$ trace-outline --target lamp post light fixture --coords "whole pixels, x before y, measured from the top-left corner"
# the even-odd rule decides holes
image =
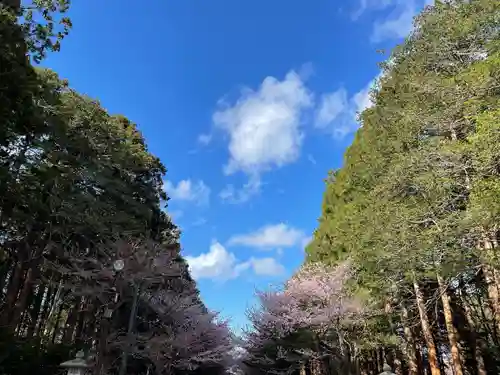
[[[85,375],[87,371],[88,368],[90,367],[84,357],[85,356],[83,351],[79,351],[76,355],[76,358],[65,362],[60,364],[60,367],[68,369],[67,370],[67,375]]]
[[[124,260],[120,259],[119,259],[115,261],[114,260],[113,267],[115,271],[119,271],[123,270],[125,265]]]
[[[121,358],[121,362],[119,370],[119,375],[126,375],[127,369],[127,363],[129,351],[128,345],[130,341],[133,332],[138,306],[138,301],[140,292],[140,288],[132,278],[131,283],[133,287],[133,297],[132,306],[130,311],[127,332],[127,345],[124,349]],[[125,267],[125,261],[122,259],[118,259],[113,262],[113,267],[116,272],[122,271]],[[105,314],[111,316],[112,312],[110,311],[106,311]]]

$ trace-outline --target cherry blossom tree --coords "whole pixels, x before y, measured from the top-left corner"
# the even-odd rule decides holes
[[[129,373],[163,375],[178,372],[195,374],[199,371],[221,374],[229,363],[228,355],[233,347],[227,321],[219,319],[218,314],[207,310],[201,300],[195,283],[189,276],[186,265],[180,257],[176,248],[145,241],[132,242],[122,241],[115,244],[99,249],[98,253],[76,259],[68,258],[67,263],[53,268],[64,275],[66,282],[63,286],[62,300],[70,295],[81,299],[91,313],[88,348],[96,351],[96,374],[115,373],[120,364],[120,358],[126,355],[125,365]]]
[[[171,304],[170,308],[162,311],[168,310],[168,314],[162,316],[162,322],[151,329],[143,336],[142,345],[137,345],[141,356],[151,361],[157,374],[169,374],[174,370],[189,373],[200,370],[207,371],[221,372],[228,366],[230,361],[229,354],[232,349],[232,343],[227,321],[220,320],[217,314],[206,310],[202,304],[189,302],[189,295],[187,297]]]
[[[345,285],[351,274],[351,269],[348,263],[343,263],[334,268],[319,264],[309,264],[301,268],[285,285],[283,290],[258,292],[259,308],[251,310],[248,315],[253,328],[245,334],[248,354],[247,364],[253,364],[269,372],[282,373],[291,373],[306,363],[314,363],[321,372],[328,366],[330,361],[337,360],[337,369],[341,358],[345,357],[349,348],[341,328],[353,322],[362,312],[362,306],[347,294]]]

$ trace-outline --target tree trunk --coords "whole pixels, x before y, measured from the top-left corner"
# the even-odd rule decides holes
[[[496,331],[500,333],[500,298],[498,289],[495,280],[495,272],[493,268],[487,265],[482,266],[483,273],[487,287],[487,290],[492,312],[495,324]]]
[[[27,336],[29,338],[33,337],[34,333],[35,333],[37,324],[39,320],[41,309],[42,300],[45,293],[45,289],[43,285],[39,283],[36,294],[34,298],[33,306],[30,312],[31,321],[28,327]]]
[[[462,295],[461,299],[465,314],[466,319],[469,327],[469,331],[471,338],[471,342],[472,350],[476,364],[477,372],[478,375],[487,375],[486,369],[484,361],[482,348],[482,344],[479,340],[477,333],[477,327],[475,322],[473,318],[471,309],[469,305]]]
[[[366,360],[360,360],[358,361],[359,365],[359,371],[360,375],[369,375],[369,370],[368,365]]]
[[[57,334],[59,330],[61,315],[63,310],[63,306],[61,304],[58,309],[57,316],[56,316],[51,337],[51,343],[54,344],[57,338]]]
[[[459,352],[456,330],[453,323],[453,315],[450,304],[450,299],[448,295],[447,288],[441,275],[437,272],[437,279],[443,307],[443,311],[450,347],[452,358],[452,364],[454,372],[454,375],[463,375],[462,367],[460,359],[460,350]]]
[[[20,293],[17,299],[14,309],[10,318],[10,325],[15,329],[19,323],[20,316],[25,311],[28,298],[31,292],[33,282],[35,277],[34,272],[35,272],[33,267],[30,267],[26,273],[24,284]]]
[[[11,269],[12,263],[10,259],[6,259],[3,263],[0,268],[0,300],[3,293],[4,288],[6,284],[10,279],[10,272],[9,272]]]
[[[393,349],[392,352],[393,359],[392,364],[392,366],[396,375],[403,375],[403,374],[402,362],[399,350],[395,349]]]
[[[419,371],[418,370],[418,358],[417,360],[415,341],[413,333],[410,327],[408,326],[409,318],[408,310],[404,304],[402,304],[402,320],[404,333],[406,342],[405,353],[407,358],[408,364],[408,375],[418,375]]]
[[[441,373],[437,356],[437,352],[427,314],[424,298],[416,279],[414,279],[413,283],[416,299],[417,306],[419,312],[423,335],[428,349],[428,358],[430,370],[432,375],[440,375]]]
[[[75,336],[75,344],[77,348],[81,348],[83,346],[84,336],[83,334],[86,315],[86,312],[87,304],[84,298],[82,298],[82,300],[78,314]]]
[[[42,299],[41,313],[39,314],[39,318],[37,322],[37,325],[34,336],[40,338],[45,329],[45,324],[50,310],[51,302],[54,296],[55,292],[54,287],[49,285],[46,289]]]
[[[68,344],[73,342],[73,337],[75,330],[76,325],[78,316],[78,312],[80,307],[81,297],[77,297],[74,303],[74,304],[69,313],[68,316],[65,326],[63,339],[63,343]]]
[[[0,326],[7,327],[8,331],[13,329],[16,327],[11,327],[10,323],[11,315],[13,311],[15,304],[17,300],[18,293],[23,281],[24,275],[24,263],[21,259],[16,264],[7,290],[5,302],[3,306],[2,311],[0,315]]]
[[[382,372],[383,361],[382,356],[381,350],[377,349],[375,349],[376,364],[377,368],[377,372]]]
[[[496,269],[488,264],[489,262],[489,258],[496,258],[496,254],[493,252],[497,241],[492,241],[485,235],[482,242],[482,246],[480,245],[477,247],[483,247],[486,254],[487,261],[482,265],[482,269],[485,280],[487,287],[488,295],[490,302],[495,323],[495,327],[497,332],[497,335],[500,334],[500,291],[499,284],[500,278]]]

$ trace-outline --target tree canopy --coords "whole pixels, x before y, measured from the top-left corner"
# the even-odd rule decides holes
[[[353,266],[353,275],[347,283],[352,297],[361,300],[369,314],[365,315],[362,326],[339,327],[332,323],[331,328],[338,335],[343,332],[357,332],[349,336],[352,350],[349,360],[356,363],[361,373],[381,373],[384,361],[390,361],[398,374],[442,373],[449,367],[456,374],[471,373],[484,375],[498,372],[499,293],[498,256],[500,192],[500,149],[498,145],[500,133],[500,2],[493,0],[435,1],[416,18],[413,31],[391,54],[387,61],[381,64],[382,73],[371,94],[373,105],[359,115],[360,127],[352,144],[346,152],[342,168],[332,173],[326,183],[321,216],[312,241],[308,246],[306,263],[334,266],[348,262]]]
[[[166,212],[167,197],[163,188],[166,169],[160,160],[149,151],[138,126],[124,116],[111,114],[96,100],[80,94],[55,72],[33,66],[32,62],[39,62],[47,52],[56,51],[72,23],[64,15],[70,3],[66,0],[35,0],[28,6],[0,0],[0,74],[2,81],[0,92],[0,294],[0,374],[27,373],[41,369],[42,373],[55,374],[59,364],[81,349],[85,351],[95,374],[117,373],[120,366],[135,374],[222,373],[228,364],[232,341],[227,323],[205,307],[180,251],[179,231]]]

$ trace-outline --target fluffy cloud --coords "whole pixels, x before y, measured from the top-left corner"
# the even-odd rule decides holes
[[[237,204],[239,203],[243,203],[249,200],[249,199],[260,191],[261,183],[259,176],[252,175],[247,183],[244,184],[241,188],[237,189],[231,184],[226,185],[223,190],[219,193],[219,197],[224,201]]]
[[[356,113],[360,113],[365,109],[370,107],[373,105],[372,101],[370,97],[370,90],[374,83],[374,81],[373,81],[363,89],[355,94],[352,98],[353,103],[354,107]]]
[[[318,127],[323,128],[327,126],[333,122],[339,115],[343,113],[348,105],[347,94],[345,90],[342,88],[334,92],[326,94],[321,97],[321,101],[316,114],[315,125]]]
[[[342,138],[348,134],[356,131],[359,125],[357,121],[357,115],[367,108],[373,105],[370,96],[370,89],[374,86],[380,75],[368,83],[365,87],[348,98],[346,91],[342,88],[330,93],[323,94],[321,98],[319,106],[316,110],[315,123],[316,127],[323,129],[329,132],[336,138]]]
[[[210,196],[210,188],[201,180],[197,181],[193,181],[189,179],[179,181],[177,185],[176,185],[170,181],[165,181],[164,186],[165,190],[170,198],[174,200],[183,201],[188,201],[193,202],[199,205],[208,205]]]
[[[307,237],[303,231],[289,226],[283,223],[273,225],[269,225],[262,227],[251,233],[233,236],[229,239],[228,244],[231,245],[241,245],[265,250],[288,247],[301,246],[303,242]]]
[[[382,76],[382,71],[377,76],[368,83],[364,88],[353,95],[352,99],[352,103],[353,109],[355,114],[358,114],[365,110],[373,105],[373,103],[371,99],[370,94],[371,89],[375,87],[375,86]]]
[[[210,279],[222,281],[235,278],[239,276],[244,272],[250,270],[255,274],[261,276],[277,276],[282,275],[285,271],[284,267],[273,258],[255,258],[253,257],[246,261],[240,262],[232,252],[227,251],[223,245],[215,241],[210,247],[209,251],[196,256],[186,256],[185,258],[188,263],[192,277],[197,280],[202,279]]]
[[[213,115],[213,122],[216,128],[222,130],[228,137],[229,159],[223,170],[227,176],[241,171],[249,176],[251,190],[248,186],[244,189],[249,196],[258,192],[260,177],[262,173],[274,168],[278,168],[293,162],[299,157],[302,143],[303,135],[300,128],[303,111],[311,106],[313,102],[313,96],[305,86],[300,75],[291,70],[282,81],[272,77],[266,77],[257,91],[247,88],[243,90],[239,99],[234,103],[220,103],[219,108]],[[232,197],[239,194],[233,192]]]
[[[304,238],[301,243],[301,246],[304,251],[306,247],[310,244],[313,239],[313,237],[311,236]]]
[[[249,262],[255,274],[261,276],[277,276],[281,275],[285,273],[284,267],[273,258],[267,257],[269,258],[250,258]]]
[[[371,43],[379,43],[385,40],[392,39],[401,39],[407,36],[411,31],[413,27],[413,20],[418,11],[418,9],[413,1],[409,0],[405,0],[405,2],[395,7],[397,8],[384,19],[375,21],[370,39]]]
[[[352,15],[353,20],[357,20],[364,12],[370,9],[373,10],[378,10],[386,8],[392,5],[398,1],[399,0],[360,0],[359,5],[355,12]]]
[[[218,242],[214,242],[207,253],[203,253],[195,257],[191,256],[186,256],[185,258],[189,265],[192,277],[196,279],[207,278],[212,278],[216,279],[221,278],[225,278],[229,279],[237,276],[235,267],[237,262],[235,255],[229,252]]]
[[[413,28],[413,19],[424,6],[434,4],[434,0],[360,0],[359,6],[352,16],[354,20],[358,19],[364,12],[371,11],[388,10],[385,16],[374,21],[372,33],[370,39],[372,43],[378,43],[392,39],[401,39],[407,36]]]

